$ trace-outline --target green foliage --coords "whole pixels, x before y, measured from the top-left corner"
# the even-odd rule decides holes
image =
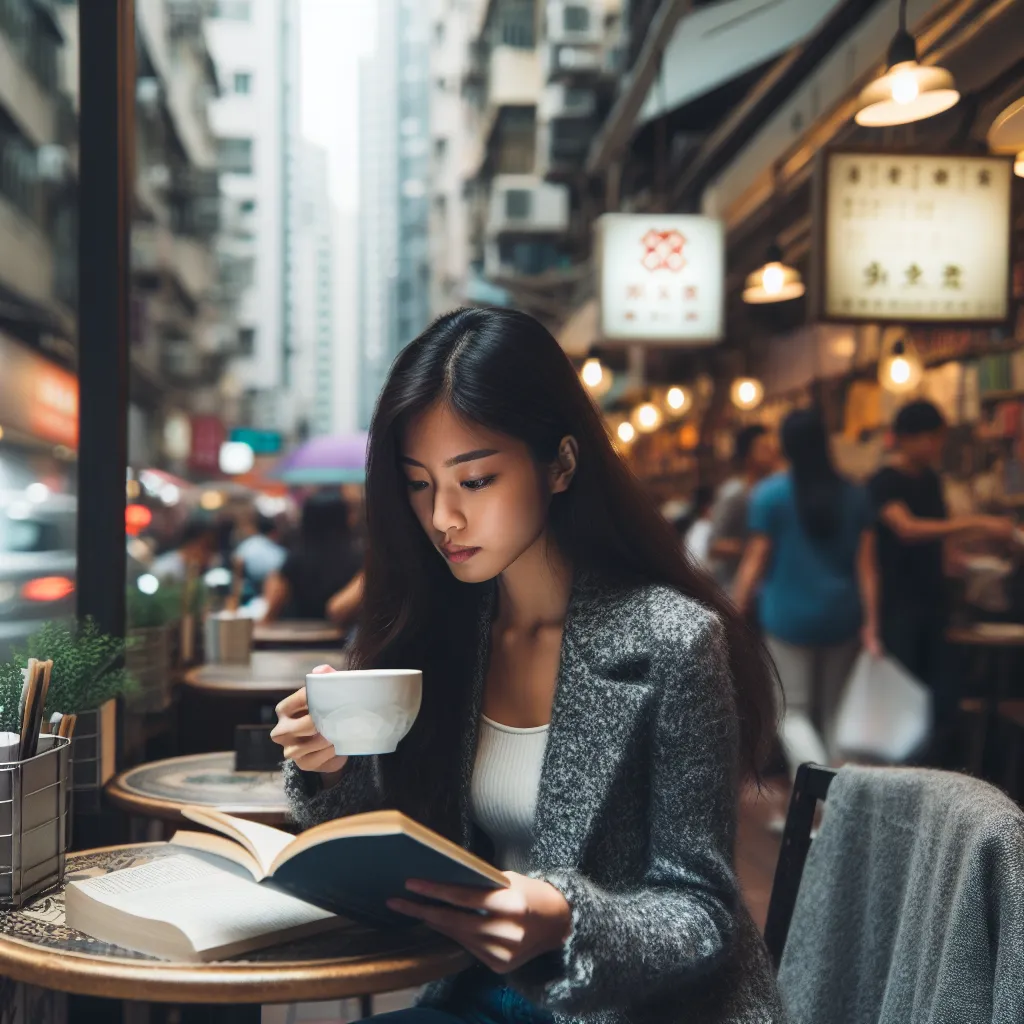
[[[95,709],[118,694],[133,692],[138,685],[124,667],[125,641],[102,633],[92,619],[81,622],[51,622],[44,625],[28,639],[27,648],[16,650],[9,661],[0,665],[0,729],[19,732],[18,709],[23,680],[22,672],[29,658],[50,659],[54,662],[44,715],[48,717],[52,712],[81,713]]]
[[[126,616],[129,629],[136,628],[151,628],[163,626],[181,619],[183,595],[181,587],[170,583],[162,583],[156,593],[151,595],[144,594],[135,583],[130,582],[126,592]]]

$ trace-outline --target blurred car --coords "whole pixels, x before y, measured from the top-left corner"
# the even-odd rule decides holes
[[[0,491],[0,659],[7,659],[14,648],[24,647],[26,639],[47,621],[74,618],[75,612],[77,501],[74,496],[37,492],[30,488],[25,491]],[[138,561],[128,557],[128,579],[135,579],[144,569]]]
[[[48,620],[73,618],[75,612],[76,530],[76,499],[66,495],[48,495],[41,500],[31,500],[31,492],[0,491],[0,658],[8,658],[12,648],[24,645],[25,639]]]

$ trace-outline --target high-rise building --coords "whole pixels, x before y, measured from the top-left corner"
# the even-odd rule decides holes
[[[358,242],[360,289],[359,420],[366,426],[388,370],[397,353],[426,326],[430,316],[430,262],[429,239],[430,179],[430,16],[428,6],[416,0],[378,0],[377,49],[360,68],[360,210]]]
[[[335,431],[334,391],[337,386],[336,345],[337,334],[334,315],[335,248],[333,215],[328,188],[328,159],[325,149],[303,141],[299,151],[299,184],[294,237],[294,331],[296,347],[292,390],[303,411],[302,415],[311,435],[328,434]]]
[[[224,0],[214,6],[207,34],[220,85],[220,94],[211,103],[211,118],[216,138],[223,199],[224,228],[220,249],[222,280],[238,293],[239,352],[230,369],[237,389],[243,394],[244,419],[256,427],[279,430],[290,436],[302,434],[304,412],[294,393],[296,336],[295,332],[294,255],[298,173],[298,6],[288,0]]]

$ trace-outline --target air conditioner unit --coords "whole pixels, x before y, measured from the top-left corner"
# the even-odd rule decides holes
[[[596,94],[591,88],[568,86],[563,83],[553,83],[546,86],[540,105],[540,120],[549,121],[564,119],[587,119],[596,113]]]
[[[582,45],[599,45],[604,39],[603,5],[590,0],[548,0],[547,9],[547,39],[554,43],[564,43]]]
[[[597,47],[586,47],[574,45],[558,44],[552,46],[548,61],[548,78],[553,77],[561,73],[586,73],[601,72],[603,65],[602,51]]]
[[[559,234],[569,229],[569,186],[540,181],[535,176],[504,175],[495,177],[492,189],[487,226],[487,235],[493,237],[502,234],[520,233],[524,234],[539,233]]]

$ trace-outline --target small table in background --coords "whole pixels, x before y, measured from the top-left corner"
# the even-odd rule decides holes
[[[305,685],[305,676],[320,664],[330,664],[337,670],[347,666],[347,655],[341,650],[304,649],[292,651],[252,651],[250,664],[208,664],[189,670],[184,677],[185,685],[195,690],[220,696],[256,697],[276,701]]]
[[[969,766],[974,773],[992,781],[998,781],[999,769],[996,763],[1000,702],[1024,698],[1024,686],[1021,681],[1014,681],[1014,661],[1024,649],[1024,625],[1013,623],[978,623],[972,626],[952,628],[947,633],[947,639],[950,644],[969,648],[992,661],[992,684],[982,686],[979,693],[962,694],[980,698],[984,706],[982,727],[972,746]],[[977,669],[976,678],[981,680],[985,674],[983,662]]]
[[[280,648],[324,646],[336,646],[344,640],[345,632],[342,628],[326,620],[281,620],[268,623],[258,623],[254,625],[253,642],[257,648],[271,649]]]
[[[249,664],[210,664],[191,669],[185,675],[180,727],[181,749],[187,753],[220,751],[235,745],[234,726],[260,722],[270,728],[276,722],[275,705],[286,696],[305,685],[305,676],[320,664],[330,664],[336,669],[344,669],[348,663],[347,655],[341,650],[302,649],[293,651],[253,650]]]
[[[73,1009],[68,1018],[76,1022],[122,1020],[122,1009],[113,1000],[182,1004],[217,1004],[208,1017],[220,1024],[260,1024],[261,1004],[304,1002],[360,997],[417,986],[459,971],[473,963],[471,957],[458,946],[425,929],[377,930],[353,923],[332,932],[248,954],[241,958],[204,964],[162,961],[96,940],[65,926],[63,889],[37,898],[20,910],[0,911],[0,976],[29,985],[103,999],[89,1001],[76,1013]],[[66,880],[103,874],[181,851],[161,843],[113,847],[68,854]]]
[[[115,776],[106,786],[106,794],[112,802],[134,816],[154,818],[185,828],[197,827],[181,816],[181,808],[189,804],[209,807],[237,816],[275,826],[284,825],[288,820],[288,809],[281,772],[234,771],[235,752],[230,751],[175,757],[133,767]]]

